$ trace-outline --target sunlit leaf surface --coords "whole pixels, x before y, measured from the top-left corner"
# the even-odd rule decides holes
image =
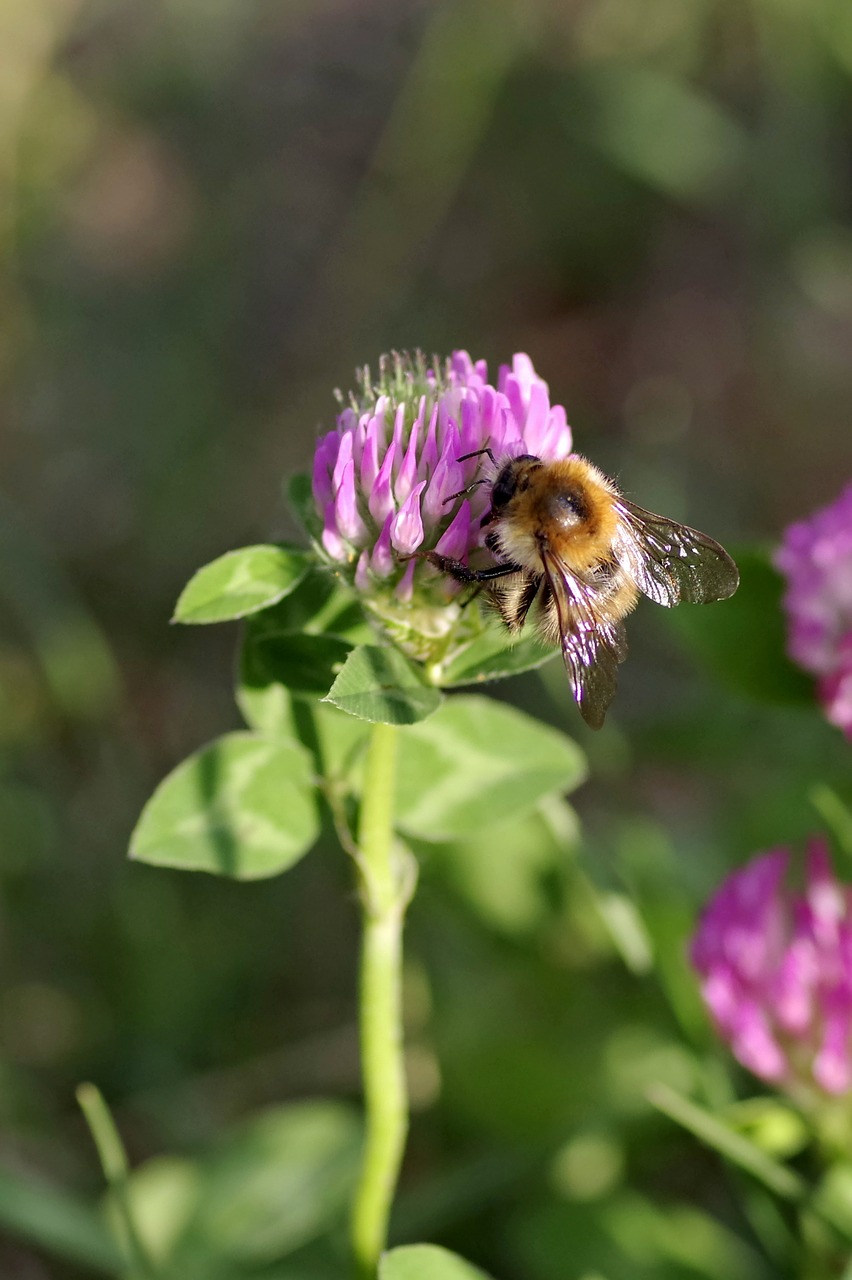
[[[264,738],[248,733],[235,733],[222,737],[184,761],[161,783],[144,809],[131,839],[130,856],[138,861],[190,870],[201,870],[238,879],[255,879],[275,874],[294,864],[311,846],[318,832],[318,817],[308,755],[297,742]]]
[[[258,545],[229,552],[197,571],[178,598],[173,621],[201,624],[242,618],[270,606],[294,590],[307,572],[309,561],[305,553],[284,546]]]

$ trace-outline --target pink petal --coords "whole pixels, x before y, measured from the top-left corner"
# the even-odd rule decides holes
[[[399,554],[406,555],[416,550],[423,543],[424,533],[420,507],[420,496],[427,482],[420,482],[413,489],[391,523],[390,536],[392,545]]]

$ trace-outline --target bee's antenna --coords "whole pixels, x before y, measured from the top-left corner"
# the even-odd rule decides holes
[[[491,483],[488,479],[481,478],[474,481],[469,485],[461,490],[447,497],[442,505],[446,505],[459,497],[466,496],[472,492],[477,487]],[[466,455],[470,457],[475,455]]]
[[[474,457],[478,457],[484,454],[487,454],[493,466],[497,467],[496,460],[490,447],[487,446],[480,449],[461,456],[456,459],[458,463]]]

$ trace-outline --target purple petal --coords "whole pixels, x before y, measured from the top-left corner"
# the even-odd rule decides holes
[[[321,540],[326,553],[334,560],[344,563],[348,558],[348,553],[337,529],[334,499],[327,504],[324,514],[324,527]]]
[[[464,500],[454,518],[437,543],[435,549],[438,553],[465,562],[470,548],[471,526],[470,504]]]
[[[505,420],[508,412],[508,403],[505,397],[496,392],[492,387],[486,386],[481,393],[479,402],[480,427],[483,437],[483,444],[487,442],[496,454],[499,447],[498,435],[502,439]],[[494,447],[497,440],[497,448]]]
[[[416,562],[413,560],[408,563],[402,577],[395,590],[395,594],[403,603],[409,603],[413,596],[413,584]]]
[[[418,473],[419,478],[426,479],[432,475],[437,464],[439,456],[437,441],[438,408],[436,404],[432,410],[427,433],[421,453],[420,467]]]
[[[513,375],[509,374],[506,378],[504,386],[500,388],[509,400],[510,411],[515,423],[515,427],[519,436],[523,434],[526,415],[526,409],[519,384]]]
[[[358,416],[354,409],[350,406],[346,406],[337,417],[336,421],[338,429],[338,433],[354,430],[358,422]]]
[[[351,433],[353,445],[352,450],[352,455],[356,470],[360,470],[360,467],[367,428],[366,417],[356,424]]]
[[[333,491],[336,493],[341,485],[344,473],[353,456],[353,436],[350,431],[340,437],[340,443],[332,474]]]
[[[819,698],[829,722],[842,730],[847,738],[852,739],[852,661],[845,665],[820,681],[818,690]]]
[[[367,592],[370,588],[370,557],[368,552],[364,549],[359,557],[356,568],[354,581],[357,590]]]
[[[392,439],[397,455],[401,454],[406,412],[406,405],[400,404],[397,408],[395,415]]]
[[[739,1024],[732,1038],[731,1047],[736,1057],[753,1073],[770,1082],[778,1081],[785,1076],[787,1069],[786,1058],[771,1031],[765,1015],[755,1004],[743,1004],[740,1009]]]
[[[542,446],[547,428],[550,408],[548,391],[546,385],[537,381],[530,386],[527,407],[527,412],[524,430],[524,437],[530,452],[536,456],[541,456]]]
[[[740,985],[728,966],[721,964],[712,968],[701,985],[702,996],[708,1009],[723,1035],[729,1036],[736,1024],[739,1005],[742,995]]]
[[[420,429],[420,420],[416,420],[413,426],[403,461],[398,474],[394,488],[394,494],[398,504],[403,504],[413,488],[416,479],[418,462],[418,440]]]
[[[824,947],[836,946],[839,925],[845,914],[846,905],[843,891],[834,877],[826,841],[812,838],[808,845],[806,880],[806,902],[811,914],[814,933],[819,944]]]
[[[363,493],[370,495],[376,482],[379,470],[379,450],[380,446],[379,433],[376,425],[379,420],[373,417],[367,429],[360,465],[360,484]]]
[[[572,432],[567,423],[565,411],[561,405],[554,405],[550,412],[547,426],[540,445],[538,455],[545,460],[560,460],[570,455],[572,447]]]
[[[479,402],[469,395],[461,402],[460,409],[461,428],[459,438],[460,454],[467,454],[484,447],[488,442],[482,430],[482,418]]]
[[[803,1036],[812,1024],[814,1008],[813,1000],[815,984],[819,976],[819,963],[812,943],[806,938],[798,938],[793,941],[783,957],[771,988],[770,1003],[780,1028],[792,1036]]]
[[[850,1030],[852,1030],[852,1017],[849,1010],[839,1010],[826,1015],[822,1044],[813,1064],[813,1076],[819,1086],[827,1092],[834,1095],[846,1093],[852,1084],[852,1059],[850,1059]]]
[[[367,539],[367,530],[358,510],[354,475],[355,471],[355,463],[351,460],[345,468],[334,501],[336,525],[341,535],[351,543],[358,544]]]
[[[441,456],[429,482],[423,503],[423,515],[430,527],[444,519],[448,513],[446,503],[448,498],[462,490],[465,484],[463,468],[457,459],[461,452],[455,427],[451,426],[447,434]]]
[[[424,533],[420,507],[420,496],[427,482],[420,482],[411,492],[392,521],[390,533],[392,546],[400,555],[409,555],[423,543]]]
[[[393,469],[397,447],[393,439],[386,452],[368,499],[370,513],[377,524],[382,524],[388,515],[396,510],[392,489]]]
[[[466,350],[460,349],[453,352],[450,358],[450,368],[462,384],[466,385],[475,375],[473,363],[469,354]]]
[[[324,510],[333,495],[334,490],[331,477],[331,472],[335,462],[340,444],[340,436],[335,430],[324,435],[317,443],[314,456],[313,471],[313,496],[318,509]]]
[[[395,566],[395,560],[391,544],[390,532],[395,513],[389,513],[385,520],[378,538],[374,546],[371,558],[371,567],[374,574],[380,578],[386,578],[393,573]]]

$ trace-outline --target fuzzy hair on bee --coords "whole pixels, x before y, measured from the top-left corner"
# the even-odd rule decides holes
[[[479,570],[432,551],[425,555],[431,563],[460,582],[481,585],[510,633],[517,636],[529,618],[544,641],[560,646],[574,697],[585,721],[591,728],[600,728],[616,691],[618,667],[628,654],[624,621],[642,594],[668,608],[681,602],[706,603],[726,599],[736,591],[740,579],[735,562],[717,542],[692,528],[637,507],[593,464],[575,453],[560,461],[546,462],[530,454],[497,462],[487,448],[494,472],[492,479],[478,479],[463,493],[480,484],[490,484],[490,506],[482,520],[486,545],[496,564]]]

